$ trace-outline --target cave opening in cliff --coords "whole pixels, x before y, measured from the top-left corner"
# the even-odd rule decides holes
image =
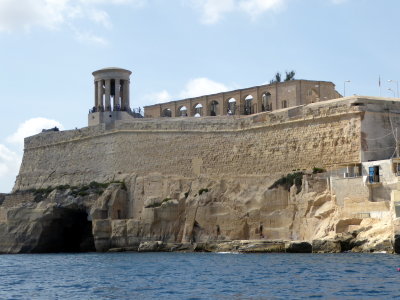
[[[34,248],[32,252],[41,253],[65,253],[88,252],[95,251],[94,240],[92,232],[92,222],[88,218],[87,212],[83,209],[55,208],[54,217],[45,224],[36,247]]]

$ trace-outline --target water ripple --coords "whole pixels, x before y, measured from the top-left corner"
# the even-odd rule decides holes
[[[200,253],[120,253],[100,254],[91,253],[85,254],[15,255],[0,255],[0,299],[152,299],[156,298],[169,299],[300,299],[308,298],[349,299],[384,299],[400,297],[399,285],[400,275],[396,268],[400,266],[400,256],[381,254],[311,254],[307,255],[291,254],[251,254],[247,255]]]

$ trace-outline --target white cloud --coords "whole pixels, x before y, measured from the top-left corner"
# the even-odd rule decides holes
[[[217,22],[222,18],[222,14],[229,12],[235,9],[235,0],[217,0],[219,1],[211,0],[192,0],[191,4],[197,9],[201,11],[202,15],[201,22],[207,24],[213,24]]]
[[[144,99],[146,101],[146,105],[151,104],[156,104],[166,102],[172,100],[172,97],[167,90],[163,90],[163,91],[152,93],[145,96]]]
[[[149,105],[163,103],[168,101],[172,101],[174,98],[179,99],[188,98],[223,92],[234,89],[231,87],[229,87],[221,83],[211,80],[207,78],[196,78],[188,81],[184,89],[175,96],[170,94],[167,90],[149,94],[144,97],[145,105]]]
[[[64,16],[66,12],[68,0],[21,0],[17,1],[13,0],[0,0],[0,31],[7,31],[22,30],[29,31],[32,26],[39,26],[51,29],[64,22]]]
[[[201,11],[202,15],[201,22],[207,24],[213,24],[218,22],[222,18],[224,14],[235,11],[245,12],[246,13],[253,17],[270,10],[275,10],[281,7],[287,0],[221,0],[217,1],[213,0],[186,0],[196,9]]]
[[[233,12],[239,12],[248,14],[253,19],[257,18],[260,15],[267,12],[277,12],[286,6],[289,2],[293,2],[295,0],[183,0],[184,3],[187,3],[195,9],[201,11],[201,17],[200,21],[205,24],[214,24],[221,20],[225,14]],[[324,0],[335,4],[339,4],[349,1],[347,0]],[[309,0],[301,0],[305,2]]]
[[[102,10],[101,10],[94,9],[90,11],[89,14],[90,19],[97,23],[102,25],[106,28],[111,28],[112,26],[108,13]]]
[[[89,31],[80,31],[77,29],[75,29],[75,38],[79,41],[83,43],[92,44],[96,44],[100,45],[105,46],[109,44],[107,40],[104,38],[96,35]]]
[[[47,129],[52,128],[56,126],[61,130],[63,129],[63,125],[57,121],[49,119],[43,118],[32,118],[20,124],[16,132],[10,136],[6,140],[7,142],[17,144],[21,146],[23,145],[24,139],[26,137],[34,135],[41,132],[43,129]]]
[[[119,5],[126,4],[131,4],[139,6],[143,5],[148,1],[146,0],[80,0],[81,3],[86,4],[111,4],[115,5],[115,4]]]
[[[280,8],[284,5],[286,0],[244,0],[239,2],[239,8],[247,13],[252,17],[254,18],[263,13],[270,10],[274,10],[275,11]]]
[[[207,78],[197,78],[189,81],[186,86],[185,89],[181,92],[179,96],[182,98],[187,98],[217,93],[227,91],[229,90],[229,87],[221,83],[216,82]]]
[[[0,144],[0,178],[6,177],[10,178],[14,178],[17,174],[21,161],[21,157],[16,153],[7,148],[4,144]]]
[[[53,30],[66,26],[73,29],[73,31],[86,32],[82,29],[74,30],[77,19],[82,19],[89,20],[106,28],[110,29],[112,25],[110,17],[105,9],[111,5],[128,5],[141,6],[145,4],[148,0],[0,0],[0,32],[9,32],[7,33],[22,31],[28,32],[35,28],[43,28]],[[105,39],[94,34],[74,34],[79,41],[101,44],[106,44]],[[104,9],[97,9],[100,5]]]

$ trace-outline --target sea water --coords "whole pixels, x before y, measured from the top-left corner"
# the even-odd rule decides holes
[[[400,265],[400,256],[384,254],[268,254],[194,253],[89,253],[85,254],[0,255],[0,299],[227,299],[289,299],[312,298],[345,299],[388,299],[400,297],[400,273],[397,269]]]

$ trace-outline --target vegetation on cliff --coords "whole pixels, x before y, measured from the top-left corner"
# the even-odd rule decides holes
[[[126,186],[124,182],[119,181],[115,181],[103,183],[99,183],[95,181],[91,181],[88,185],[79,186],[61,185],[54,187],[50,186],[46,188],[34,189],[28,191],[33,193],[35,197],[34,202],[38,202],[42,201],[49,196],[49,194],[55,190],[60,191],[69,191],[68,196],[70,195],[74,197],[82,196],[87,196],[92,193],[96,194],[101,195],[107,187],[111,184],[120,184],[122,189],[126,191]]]
[[[292,186],[296,185],[298,194],[301,190],[302,182],[302,180],[304,173],[302,172],[294,172],[296,173],[291,173],[284,176],[279,179],[272,184],[269,188],[270,189],[278,188],[280,186],[289,191]]]

